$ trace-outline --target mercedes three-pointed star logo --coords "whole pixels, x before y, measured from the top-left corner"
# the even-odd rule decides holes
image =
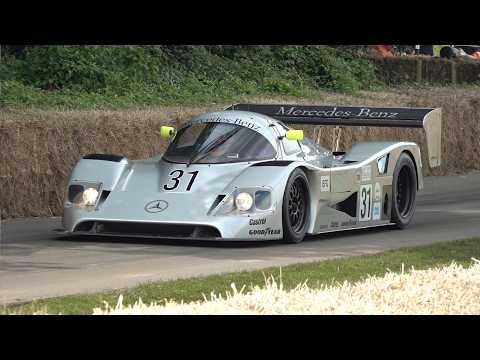
[[[168,202],[167,202],[163,200],[155,200],[146,204],[145,209],[145,211],[152,213],[156,213],[164,211],[168,206]]]

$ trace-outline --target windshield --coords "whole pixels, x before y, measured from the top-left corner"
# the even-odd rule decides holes
[[[168,148],[163,157],[166,161],[189,164],[196,163],[212,164],[217,163],[221,163],[240,162],[273,159],[276,155],[276,151],[267,139],[260,134],[252,130],[242,126],[224,123],[203,123],[201,124],[194,124],[180,130],[173,141]]]

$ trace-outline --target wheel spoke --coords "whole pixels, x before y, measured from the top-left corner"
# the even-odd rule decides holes
[[[298,232],[304,227],[306,218],[305,214],[306,210],[305,208],[306,204],[306,192],[305,185],[301,179],[297,179],[291,186],[288,192],[288,215],[291,227],[292,227],[293,231]]]
[[[400,171],[398,175],[397,181],[396,194],[396,203],[399,215],[403,217],[407,215],[411,209],[412,201],[412,197],[411,192],[413,191],[412,187],[411,172],[408,167],[404,166]]]

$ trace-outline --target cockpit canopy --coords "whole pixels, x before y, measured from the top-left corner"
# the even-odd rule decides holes
[[[243,162],[275,159],[277,154],[276,151],[270,142],[264,136],[257,132],[246,127],[234,124],[217,122],[209,122],[205,123],[194,123],[179,130],[173,141],[169,146],[162,159],[170,162],[190,164],[213,164]]]

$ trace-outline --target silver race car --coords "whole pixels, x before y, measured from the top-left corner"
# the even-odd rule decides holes
[[[218,240],[283,240],[298,244],[306,235],[394,224],[401,229],[407,226],[414,215],[417,191],[423,187],[421,154],[417,144],[410,142],[361,142],[345,152],[338,151],[338,143],[330,150],[303,136],[303,131],[289,128],[290,124],[307,124],[315,126],[336,126],[339,134],[343,126],[423,127],[426,131],[429,165],[435,167],[441,164],[441,109],[419,108],[390,108],[236,104],[222,111],[198,116],[179,129],[163,126],[160,134],[170,142],[165,153],[146,160],[131,160],[119,155],[95,154],[84,156],[74,167],[68,186],[64,207],[63,225],[66,233],[115,236]]]

